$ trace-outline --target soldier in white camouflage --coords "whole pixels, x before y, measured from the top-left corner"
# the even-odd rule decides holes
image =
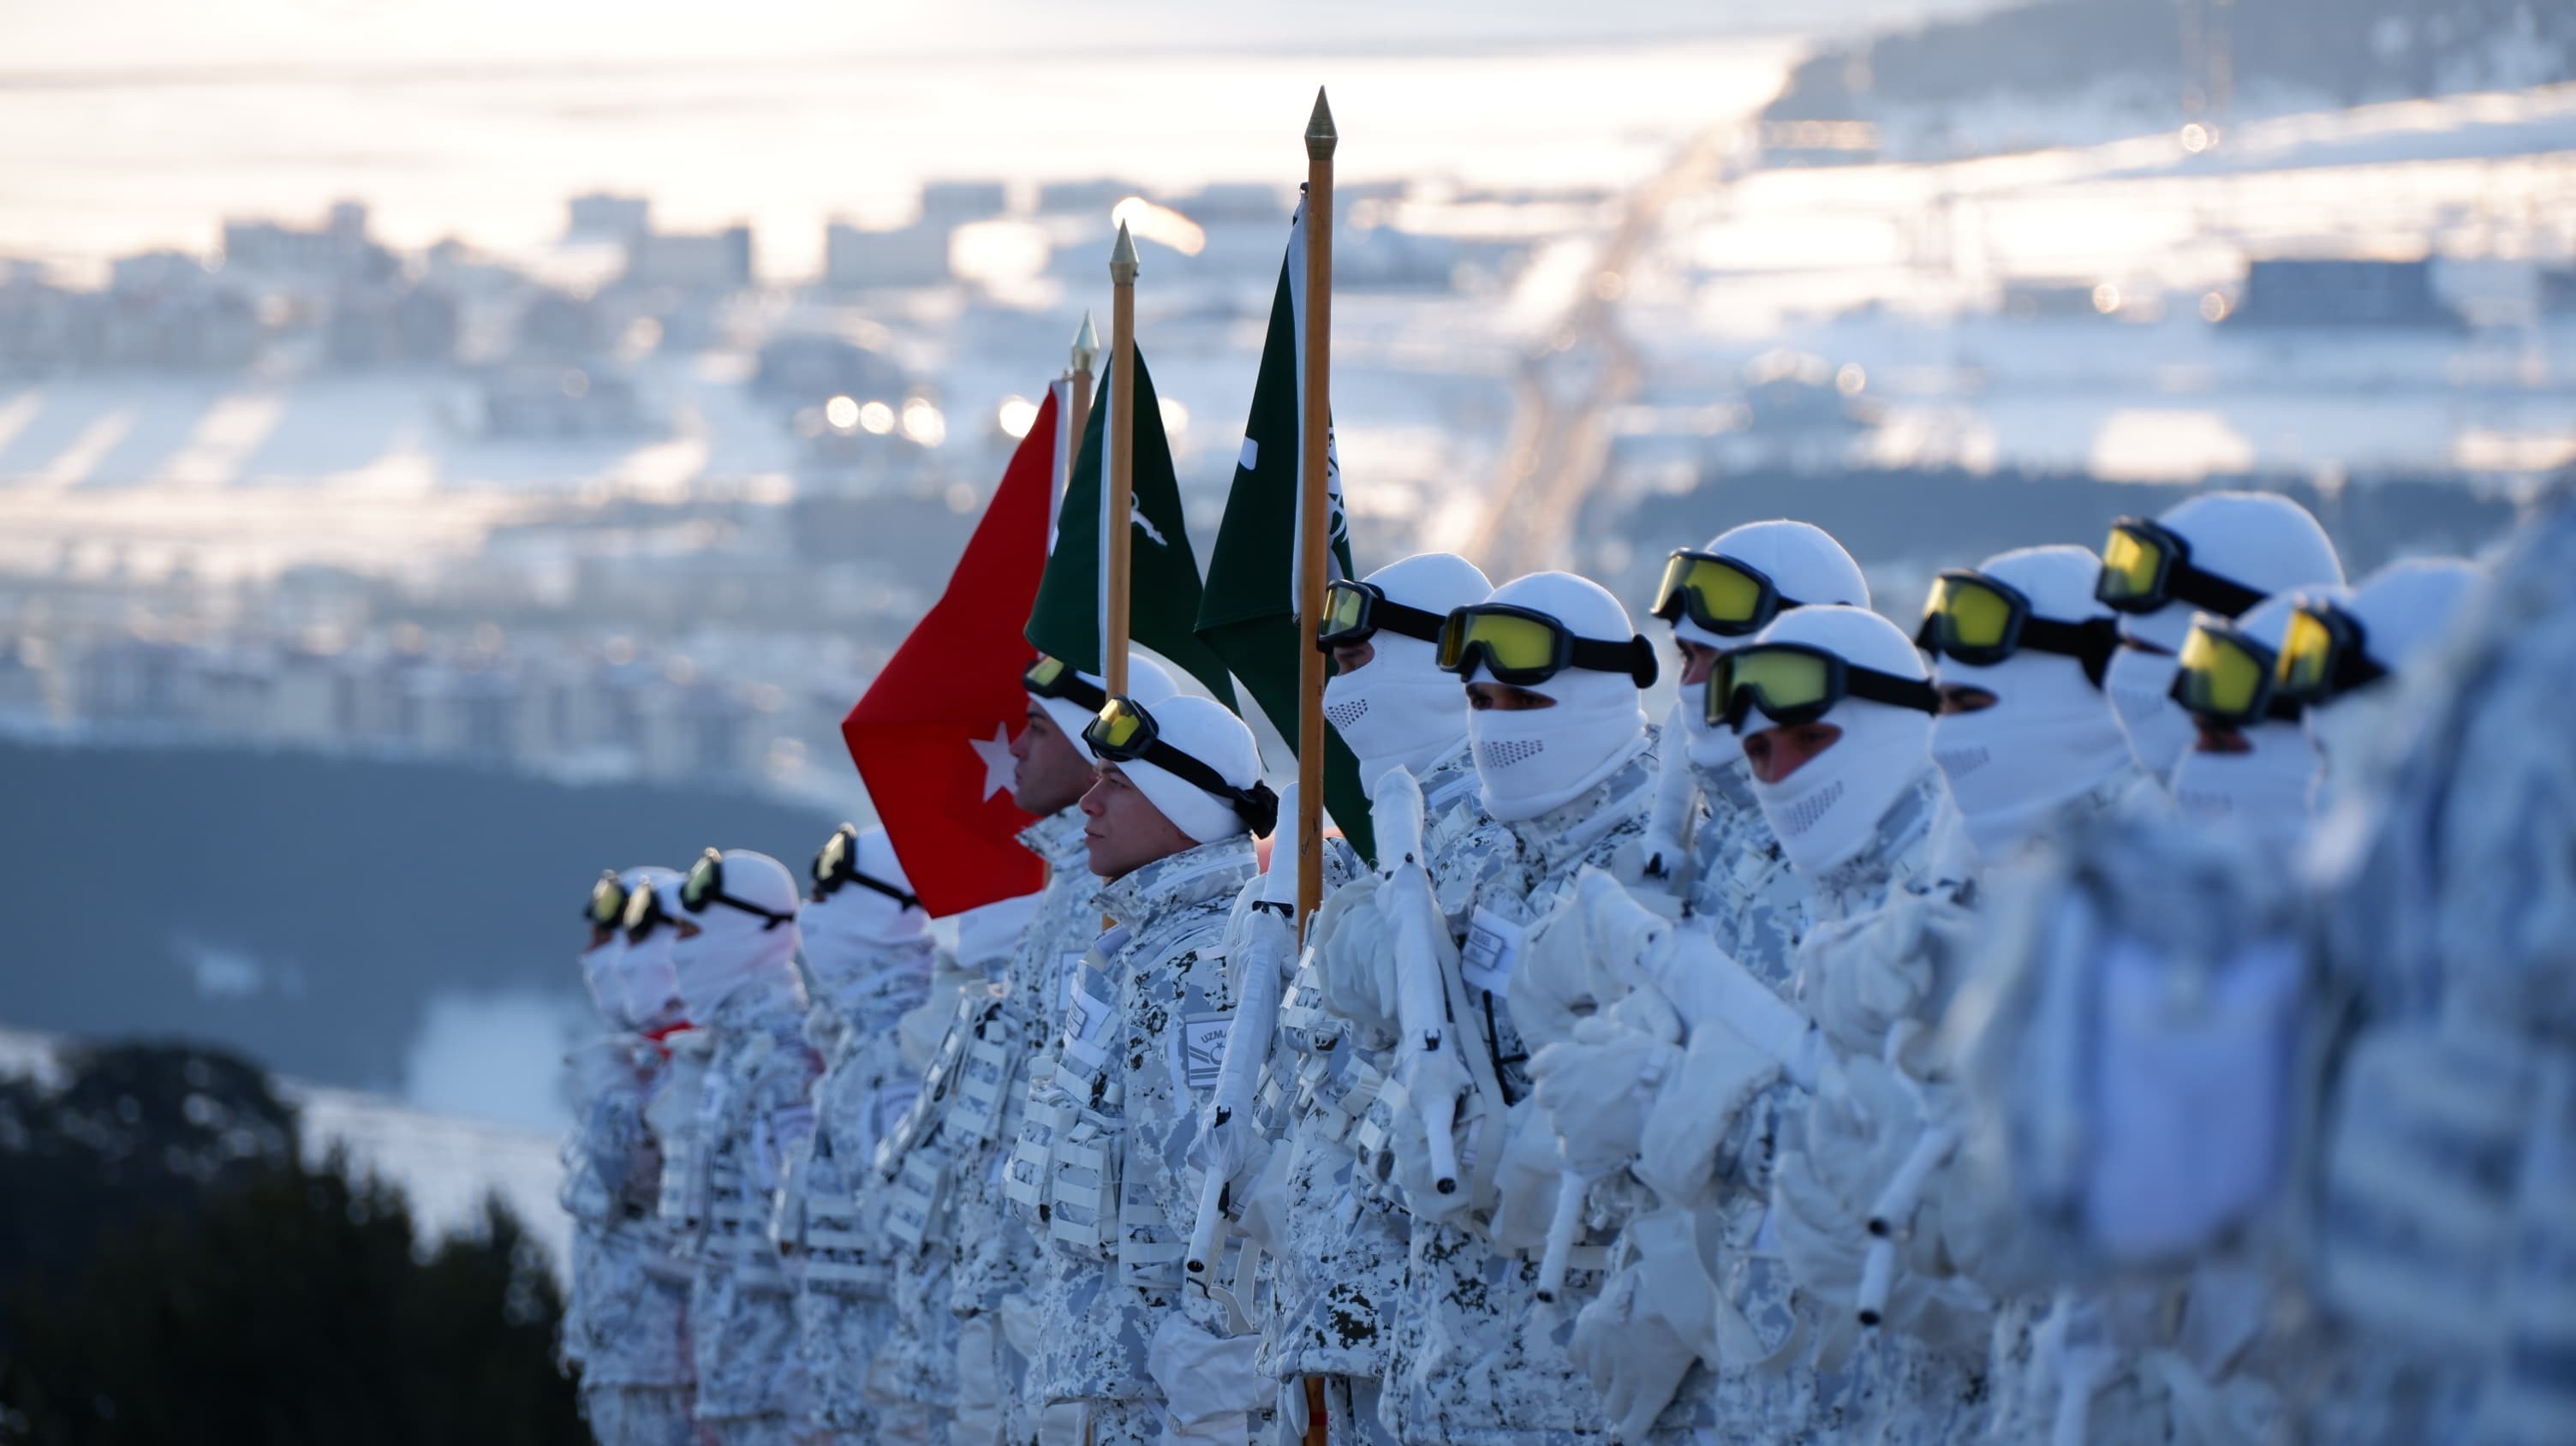
[[[1638,1439],[1693,1443],[1758,1421],[1766,1439],[1798,1440],[1816,1393],[1811,1374],[1776,1362],[1794,1332],[1793,1283],[1776,1257],[1756,1248],[1767,1206],[1779,1114],[1794,1088],[1777,1079],[1730,1097],[1724,1089],[1681,1088],[1685,1057],[1657,1104],[1703,1116],[1734,1106],[1723,1128],[1705,1131],[1718,1147],[1635,1167],[1651,1189],[1609,1253],[1616,1266],[1582,1323],[1582,1350],[1613,1421]],[[1794,957],[1813,910],[1812,887],[1792,866],[1755,798],[1750,765],[1735,732],[1707,716],[1706,689],[1725,649],[1743,644],[1784,611],[1810,605],[1868,605],[1867,584],[1857,564],[1829,535],[1807,523],[1776,520],[1745,524],[1669,558],[1651,611],[1672,625],[1681,666],[1680,691],[1661,764],[1665,779],[1641,868],[1615,870],[1641,899],[1680,897],[1680,919],[1784,1002],[1794,993]],[[1714,1368],[1700,1357],[1707,1341],[1671,1335],[1666,1356],[1646,1370],[1649,1330],[1639,1307],[1665,1279],[1705,1280],[1743,1326]],[[1584,970],[1598,986],[1657,991],[1653,976],[1633,958],[1594,961]],[[1603,1023],[1588,1049],[1597,1057],[1650,1056],[1653,1040],[1611,1036]],[[1588,939],[1642,937],[1591,926]],[[1643,1143],[1672,1132],[1640,1128]]]
[[[1806,1339],[1786,1363],[1812,1368],[1819,1396],[1803,1424],[1822,1439],[1924,1443],[1958,1441],[1973,1426],[1982,1389],[1993,1301],[1940,1252],[1939,1213],[1925,1184],[1953,1147],[1961,1108],[1949,1063],[1931,1027],[1964,973],[1976,879],[1973,851],[1928,747],[1937,694],[1908,638],[1884,619],[1856,607],[1807,607],[1783,614],[1725,662],[1726,697],[1716,708],[1743,738],[1759,803],[1792,862],[1814,885],[1815,919],[1797,954],[1798,997],[1816,1028],[1761,1048],[1750,1030],[1725,1054],[1756,1078],[1775,1069],[1811,1093],[1811,1103],[1778,1112],[1769,1227],[1795,1280]]]
[[[870,1403],[868,1392],[879,1344],[890,1332],[895,1310],[888,1250],[864,1208],[861,1189],[881,1137],[911,1103],[920,1079],[904,1058],[898,1023],[929,996],[934,954],[929,921],[882,832],[845,824],[829,838],[814,860],[798,924],[809,998],[805,1037],[825,1061],[815,1092],[813,1129],[806,1139],[790,1143],[772,1231],[792,1283],[815,1428],[838,1438],[899,1441],[927,1435],[928,1409],[899,1401],[891,1412]]]
[[[1228,1042],[1229,1071],[1237,1049],[1265,1051],[1257,1115],[1285,1157],[1262,1176],[1280,1181],[1271,1272],[1257,1369],[1280,1384],[1280,1409],[1302,1436],[1314,1379],[1329,1443],[1386,1442],[1377,1414],[1388,1313],[1401,1298],[1410,1227],[1400,1202],[1360,1165],[1350,1142],[1389,1066],[1392,1039],[1356,1029],[1324,1009],[1320,972],[1309,955],[1287,981],[1272,1040],[1246,1041],[1240,1022]],[[1483,825],[1484,856],[1510,854],[1510,839],[1482,815],[1465,735],[1467,709],[1458,681],[1437,668],[1437,636],[1451,609],[1484,601],[1491,584],[1473,565],[1451,554],[1423,554],[1397,561],[1358,581],[1333,581],[1317,643],[1334,654],[1334,673],[1325,688],[1325,718],[1355,753],[1364,785],[1393,768],[1409,769],[1423,782],[1428,830],[1442,842],[1431,869],[1464,899],[1480,871],[1460,848]],[[1239,1145],[1214,1162],[1245,1196],[1259,1187],[1249,1176],[1254,1151]],[[1357,866],[1337,848],[1325,867],[1328,890],[1355,876]],[[1256,1128],[1249,1118],[1211,1126],[1208,1139]],[[1237,960],[1266,957],[1228,937]]]
[[[2062,840],[1998,898],[1975,989],[1954,1012],[1985,1114],[1978,1136],[2000,1191],[1970,1197],[1993,1215],[1977,1233],[2019,1242],[2014,1252],[1961,1251],[2012,1289],[2054,1294],[2051,1308],[1996,1334],[1998,1374],[1986,1440],[2261,1441],[2557,1440],[2576,1419],[2576,1394],[2524,1369],[2570,1339],[2547,1319],[2570,1296],[2565,1210],[2530,1208],[2567,1183],[2543,1161],[2576,1137],[2576,1101],[2552,1099],[2518,1000],[2511,1023],[2455,1016],[2465,981],[2514,949],[2433,914],[2449,889],[2542,898],[2518,850],[2434,825],[2430,816],[2510,816],[2492,800],[2546,797],[2565,752],[2454,752],[2484,709],[2457,707],[2462,679],[2541,669],[2558,575],[2486,618],[2484,635],[2442,658],[2446,625],[2478,612],[2483,576],[2459,561],[2418,559],[2386,567],[2349,593],[2322,588],[2262,603],[2234,625],[2203,618],[2176,690],[2197,734],[2191,755],[2263,759],[2283,775],[2237,794],[2245,816],[2263,799],[2275,817],[2212,822],[2106,815]],[[2276,843],[2308,828],[2302,781],[2322,762],[2325,793],[2346,800],[2301,861]],[[2232,698],[2222,682],[2248,642],[2268,651],[2260,686]]]
[[[1041,1439],[1115,1446],[1133,1442],[1247,1440],[1253,1413],[1267,1409],[1269,1393],[1251,1366],[1255,1341],[1213,1296],[1184,1289],[1183,1255],[1196,1219],[1200,1183],[1186,1162],[1199,1128],[1199,1096],[1215,1082],[1234,999],[1219,945],[1233,904],[1258,867],[1252,840],[1275,825],[1277,801],[1259,779],[1259,757],[1249,728],[1208,699],[1175,697],[1153,707],[1114,697],[1084,734],[1098,777],[1082,802],[1089,867],[1103,881],[1094,903],[1112,923],[1081,961],[1050,1066],[1034,1073],[1016,1169],[1044,1164],[1040,1219],[1049,1260],[1036,1289],[1041,1341],[1025,1388],[1036,1401],[1079,1409],[1042,1422]]]
[[[764,854],[710,849],[678,884],[672,961],[685,1005],[712,1040],[696,1110],[697,1150],[677,1181],[666,1166],[663,1216],[674,1232],[674,1250],[694,1268],[689,1309],[697,1375],[696,1419],[721,1446],[787,1446],[806,1430],[810,1395],[799,1344],[794,1299],[768,1228],[789,1142],[811,1134],[811,1093],[822,1066],[804,1035],[805,994],[795,971],[797,890],[788,869]]]
[[[1401,1300],[1388,1311],[1380,1425],[1401,1442],[1507,1446],[1576,1440],[1597,1432],[1601,1407],[1565,1349],[1565,1305],[1541,1305],[1537,1252],[1559,1192],[1552,1145],[1529,1100],[1528,1051],[1507,996],[1522,942],[1586,864],[1605,865],[1643,837],[1654,790],[1653,739],[1637,701],[1656,673],[1653,652],[1613,596],[1588,581],[1554,572],[1517,579],[1451,619],[1441,665],[1459,677],[1469,698],[1468,732],[1483,814],[1508,835],[1484,833],[1453,807],[1422,847],[1440,866],[1434,899],[1452,933],[1438,945],[1446,1032],[1410,1028],[1394,1006],[1414,984],[1388,975],[1387,894],[1379,905],[1343,904],[1317,927],[1327,998],[1356,1025],[1392,1039],[1395,1076],[1371,1107],[1361,1143],[1375,1170],[1401,1190],[1412,1221]],[[1534,1142],[1542,1153],[1532,1169],[1513,1168]],[[1380,875],[1402,887],[1388,858]],[[1457,1178],[1438,1180],[1453,1155]]]
[[[883,1225],[924,1310],[946,1312],[954,1384],[952,1438],[961,1443],[1030,1442],[1039,1434],[1039,1402],[1023,1386],[1040,1339],[1031,1278],[1047,1261],[1030,1225],[1041,1191],[1025,1190],[1025,1213],[1012,1205],[1007,1168],[1023,1122],[1027,1069],[1051,1049],[1066,982],[1101,927],[1077,803],[1093,782],[1092,764],[1078,737],[1107,698],[1100,679],[1042,657],[1028,671],[1029,706],[1023,726],[1011,741],[1013,802],[1039,819],[1020,839],[1048,865],[1048,881],[1023,915],[998,905],[960,920],[961,963],[989,971],[986,981],[965,988],[928,1064],[920,1093],[878,1151],[873,1188],[884,1199]],[[1135,695],[1157,702],[1174,692],[1169,677],[1153,661],[1131,655],[1129,685]],[[918,1353],[937,1335],[928,1316],[906,1312],[895,1333]],[[934,1297],[925,1284],[933,1273],[943,1277]]]
[[[566,1366],[578,1369],[584,1414],[601,1446],[684,1446],[695,1438],[690,1409],[692,1370],[686,1325],[687,1275],[671,1266],[656,1216],[663,1154],[645,1119],[647,1105],[667,1074],[667,1052],[660,1039],[680,1026],[680,1008],[668,958],[670,931],[648,927],[642,940],[629,941],[624,927],[629,900],[677,877],[666,869],[640,868],[607,875],[596,884],[585,913],[591,939],[581,961],[592,999],[613,1033],[584,1045],[570,1058],[581,1121],[566,1148],[562,1203],[574,1222],[571,1281],[564,1317],[562,1351]]]

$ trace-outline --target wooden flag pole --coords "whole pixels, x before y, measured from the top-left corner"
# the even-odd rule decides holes
[[[1071,345],[1068,396],[1068,435],[1070,440],[1062,458],[1057,484],[1059,498],[1068,486],[1084,441],[1100,345],[1091,313],[1087,309],[1081,327]]]
[[[1298,607],[1301,670],[1298,716],[1298,933],[1300,941],[1321,903],[1324,850],[1321,837],[1326,739],[1323,711],[1325,657],[1311,642],[1323,614],[1330,544],[1327,460],[1330,442],[1329,362],[1334,153],[1338,139],[1324,92],[1320,89],[1304,135],[1309,161],[1305,214],[1307,274],[1304,279],[1304,413],[1302,417]]]
[[[1126,224],[1120,223],[1109,267],[1113,285],[1112,382],[1108,439],[1108,480],[1106,517],[1107,615],[1102,642],[1103,676],[1110,694],[1123,695],[1127,688],[1130,618],[1135,390],[1134,285],[1139,269],[1138,255]]]

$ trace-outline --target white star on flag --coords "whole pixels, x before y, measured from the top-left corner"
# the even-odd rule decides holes
[[[1006,724],[997,724],[995,736],[989,740],[970,738],[967,742],[981,760],[986,771],[985,785],[982,797],[987,799],[1009,788],[1013,782],[1014,763],[1009,753],[1010,739]]]

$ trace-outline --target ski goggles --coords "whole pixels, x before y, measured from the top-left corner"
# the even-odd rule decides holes
[[[1037,698],[1066,701],[1091,712],[1097,712],[1107,701],[1108,695],[1100,688],[1083,679],[1071,665],[1058,658],[1042,654],[1023,672],[1024,691]]]
[[[2178,655],[2177,671],[2169,692],[2173,701],[2200,720],[2220,727],[2239,728],[2268,718],[2295,722],[2302,712],[2300,704],[2279,694],[2273,683],[2279,659],[2275,650],[2245,635],[2227,620],[2204,614],[2197,616]]]
[[[1706,696],[1706,723],[1743,733],[1751,714],[1757,710],[1777,726],[1816,722],[1848,697],[1934,714],[1939,713],[1939,694],[1929,681],[1851,664],[1837,654],[1802,643],[1756,644],[1725,653],[1715,662]]]
[[[1722,636],[1741,636],[1758,632],[1782,611],[1804,605],[1782,595],[1769,576],[1747,564],[1715,554],[1681,549],[1671,552],[1656,593],[1652,615],[1672,623],[1686,616],[1698,627]]]
[[[1973,570],[1953,569],[1938,574],[1927,601],[1915,645],[1936,657],[1947,657],[1972,666],[1992,666],[2025,649],[2077,658],[2091,683],[2099,689],[2119,641],[2115,623],[2105,616],[2073,624],[2036,616],[2026,595],[2013,586]]]
[[[2095,592],[2096,599],[2119,612],[2148,615],[2177,600],[2232,619],[2262,600],[2263,594],[2221,576],[2192,566],[2188,541],[2151,520],[2129,517],[2116,520],[2102,551],[2102,567]]]
[[[724,892],[722,856],[719,850],[710,847],[697,860],[683,880],[680,892],[681,906],[690,914],[704,913],[710,906],[721,905],[764,919],[762,933],[794,921],[794,914],[777,912]]]
[[[821,903],[844,886],[855,885],[883,895],[904,909],[920,908],[920,900],[916,895],[891,883],[866,874],[857,867],[858,833],[855,825],[845,823],[826,841],[811,864],[812,900]]]
[[[583,910],[583,917],[596,931],[612,931],[620,926],[628,909],[629,893],[614,870],[604,872],[593,885]]]
[[[2318,705],[2387,676],[2387,669],[2367,654],[2365,632],[2357,620],[2329,602],[2303,602],[2292,613],[2276,663],[2273,681],[2276,694],[2306,706]]]
[[[1459,608],[1449,614],[1439,637],[1438,667],[1471,681],[1480,668],[1497,683],[1523,687],[1539,685],[1569,668],[1626,675],[1641,689],[1651,686],[1658,674],[1654,651],[1642,636],[1620,642],[1578,637],[1553,616],[1513,605],[1488,603]]]
[[[1320,652],[1366,643],[1381,629],[1437,645],[1445,621],[1441,615],[1389,600],[1383,590],[1369,583],[1336,579],[1328,584],[1325,604],[1315,643]]]
[[[658,889],[647,885],[628,892],[624,905],[622,926],[630,944],[640,945],[658,928],[672,921],[663,907]]]
[[[1098,759],[1114,763],[1142,762],[1157,767],[1198,789],[1230,803],[1256,836],[1267,836],[1276,827],[1279,799],[1266,784],[1257,780],[1248,788],[1239,788],[1226,781],[1213,767],[1160,739],[1158,725],[1148,710],[1131,698],[1113,695],[1083,731],[1083,741]]]

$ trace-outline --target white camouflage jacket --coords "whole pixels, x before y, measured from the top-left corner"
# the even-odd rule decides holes
[[[671,1266],[657,1216],[663,1154],[646,1121],[647,1102],[668,1076],[668,1053],[661,1044],[638,1035],[615,1035],[584,1045],[571,1059],[584,1102],[580,1123],[566,1144],[562,1204],[574,1222],[570,1291],[563,1323],[562,1353],[566,1364],[579,1367],[584,1387],[674,1387],[687,1385],[692,1375],[686,1326],[687,1273]]]
[[[803,1414],[806,1388],[792,1296],[768,1228],[789,1142],[811,1133],[811,1095],[822,1065],[804,1037],[802,989],[792,983],[782,988],[765,983],[742,991],[716,1008],[706,1026],[714,1041],[699,1105],[699,1179],[689,1192],[705,1205],[693,1239],[679,1242],[696,1262],[689,1309],[698,1380],[698,1414],[703,1421]]]
[[[1166,1395],[1148,1363],[1157,1332],[1175,1312],[1220,1336],[1229,1328],[1222,1308],[1199,1292],[1182,1291],[1182,1260],[1197,1213],[1198,1182],[1186,1159],[1199,1125],[1199,1097],[1216,1079],[1234,999],[1219,946],[1232,905],[1258,868],[1251,839],[1238,835],[1155,861],[1099,888],[1092,906],[1117,923],[1093,945],[1073,983],[1051,1071],[1033,1072],[1024,1143],[1034,1128],[1049,1136],[1046,1196],[1047,1263],[1038,1292],[1044,1343],[1026,1385],[1033,1400],[1133,1402]]]
[[[1597,1432],[1603,1416],[1588,1379],[1565,1353],[1575,1313],[1598,1271],[1572,1277],[1568,1298],[1544,1307],[1535,1297],[1539,1266],[1534,1254],[1499,1250],[1487,1235],[1487,1223],[1471,1216],[1442,1221],[1414,1219],[1403,1305],[1395,1314],[1381,1410],[1382,1421],[1406,1443],[1458,1442],[1460,1446],[1528,1446],[1579,1440]],[[1585,865],[1607,868],[1623,848],[1644,836],[1655,783],[1655,759],[1650,745],[1584,796],[1537,819],[1507,826],[1518,850],[1509,863],[1482,869],[1465,907],[1462,971],[1473,1017],[1457,1023],[1471,1046],[1488,1050],[1506,1103],[1528,1110],[1527,1047],[1513,1024],[1505,992],[1522,939],[1561,903]]]

